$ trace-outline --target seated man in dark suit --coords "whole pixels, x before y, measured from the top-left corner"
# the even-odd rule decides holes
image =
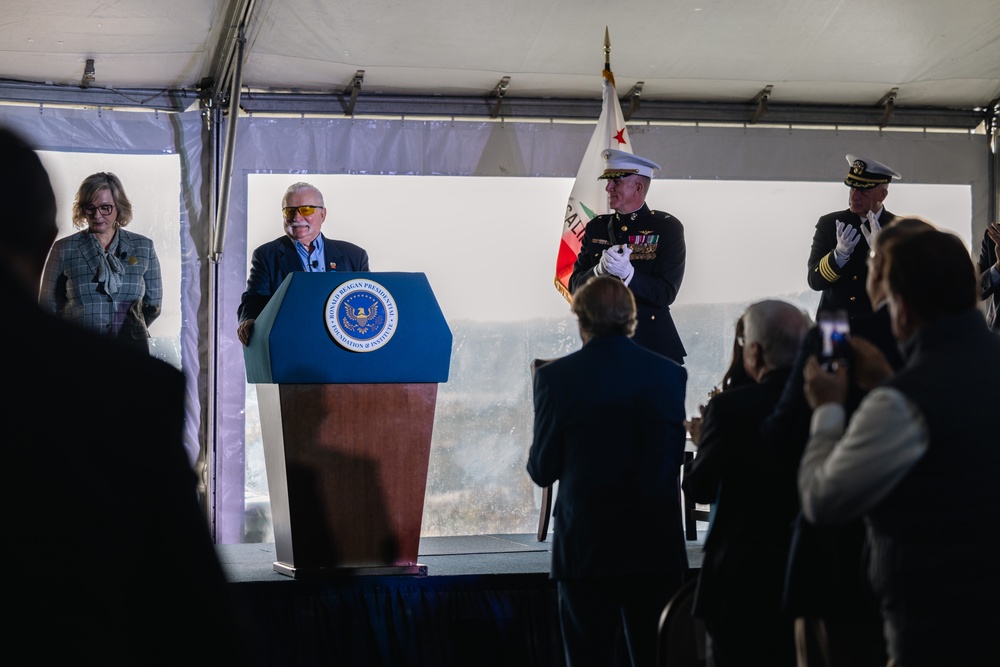
[[[5,527],[10,542],[5,561],[9,579],[4,588],[7,651],[30,663],[123,665],[238,664],[242,649],[227,587],[196,492],[196,479],[183,446],[185,381],[182,373],[167,363],[44,312],[37,301],[44,261],[57,234],[55,197],[46,172],[33,149],[13,133],[0,128],[0,200],[30,208],[29,215],[10,215],[0,230],[0,272],[8,289],[0,345],[13,358],[5,373],[8,385],[0,424],[6,457],[0,487],[4,491]]]
[[[687,373],[679,364],[641,347],[630,339],[636,324],[636,305],[630,290],[615,276],[592,278],[573,294],[572,309],[579,321],[582,349],[538,368],[534,380],[534,437],[526,467],[533,481],[543,487],[560,482],[555,507],[551,577],[557,581],[560,622],[568,667],[585,665],[606,666],[614,663],[616,638],[623,623],[633,666],[654,665],[658,622],[663,608],[682,583],[687,566],[678,483],[685,443],[684,404]]]
[[[313,185],[301,181],[288,187],[282,201],[282,212],[285,235],[260,246],[253,251],[246,291],[242,294],[238,314],[239,318],[238,337],[245,346],[249,344],[254,322],[287,275],[294,271],[324,272],[329,271],[369,271],[369,259],[366,251],[357,245],[344,241],[330,239],[320,233],[327,214],[322,193]]]
[[[782,301],[768,300],[752,304],[744,314],[743,365],[752,382],[721,393],[710,401],[704,414],[698,452],[683,482],[684,493],[697,503],[715,504],[705,545],[694,609],[695,616],[704,619],[708,636],[707,654],[710,665],[721,667],[746,664],[795,665],[793,620],[781,608],[784,572],[791,536],[792,521],[798,510],[794,470],[777,464],[766,457],[759,426],[777,404],[802,340],[812,322],[799,308]]]

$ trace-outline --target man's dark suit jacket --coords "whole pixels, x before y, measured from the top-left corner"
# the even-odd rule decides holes
[[[257,318],[284,279],[290,272],[303,270],[300,258],[292,240],[288,236],[283,236],[260,246],[253,252],[246,290],[242,295],[238,311],[239,321]],[[344,241],[330,239],[324,236],[325,269],[343,272],[354,271],[369,271],[369,260],[367,252],[357,245]]]
[[[66,664],[82,661],[105,665],[229,664],[242,653],[237,620],[204,515],[198,502],[195,476],[182,443],[186,381],[181,371],[140,351],[43,312],[32,298],[15,290],[5,303],[5,316],[18,325],[0,327],[0,347],[23,360],[7,373],[9,387],[0,423],[6,455],[2,483],[7,511],[5,529],[11,542],[5,558],[11,575],[3,595],[8,608],[8,649],[41,664]],[[196,648],[188,640],[210,627],[212,638]]]
[[[527,469],[533,481],[543,487],[559,482],[555,507],[551,577],[561,579],[658,574],[675,578],[679,587],[687,566],[679,493],[679,475],[686,438],[684,402],[687,374],[683,366],[642,348],[624,335],[593,338],[578,351],[538,368],[534,380],[535,428]]]
[[[748,624],[768,613],[772,618],[780,614],[784,575],[793,521],[798,509],[795,465],[780,465],[766,455],[760,431],[761,424],[777,403],[789,374],[789,368],[767,373],[759,384],[750,384],[722,392],[708,403],[697,455],[684,479],[683,488],[687,498],[698,503],[717,503],[705,546],[695,605],[695,616],[732,626]],[[789,624],[789,648],[793,643]]]

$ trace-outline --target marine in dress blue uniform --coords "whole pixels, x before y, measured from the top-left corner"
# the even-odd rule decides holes
[[[618,275],[631,290],[637,305],[638,324],[633,340],[641,346],[682,364],[686,352],[669,310],[677,296],[685,272],[686,250],[683,225],[677,218],[666,212],[651,210],[644,202],[653,173],[661,167],[647,158],[608,148],[603,154],[607,167],[599,178],[608,181],[609,201],[615,212],[594,217],[586,226],[569,284],[570,293],[575,293],[591,276],[606,274]]]

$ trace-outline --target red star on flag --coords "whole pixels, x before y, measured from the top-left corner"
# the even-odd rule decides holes
[[[623,135],[627,129],[623,128],[617,132],[614,138],[619,144],[626,144],[627,142]]]

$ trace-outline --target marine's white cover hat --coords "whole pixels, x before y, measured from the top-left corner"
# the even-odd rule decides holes
[[[606,163],[605,171],[597,178],[604,179],[619,178],[625,176],[636,174],[652,178],[654,171],[661,169],[658,164],[646,158],[623,151],[612,149],[606,149],[601,154]]]

